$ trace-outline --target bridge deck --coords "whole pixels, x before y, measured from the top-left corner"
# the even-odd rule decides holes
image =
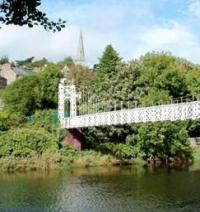
[[[90,114],[65,118],[61,122],[62,127],[67,129],[74,128],[94,127],[97,126],[119,125],[135,123],[161,122],[167,121],[190,120],[200,119],[200,101],[195,101],[191,102],[173,104],[154,106],[140,108],[119,110],[117,111],[103,112],[94,114]]]

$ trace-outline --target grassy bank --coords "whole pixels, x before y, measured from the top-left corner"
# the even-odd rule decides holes
[[[130,160],[124,159],[120,159],[109,154],[103,154],[99,152],[91,150],[84,151],[78,152],[72,149],[65,149],[53,153],[47,151],[39,155],[36,153],[31,155],[27,157],[15,157],[11,156],[5,157],[0,158],[0,172],[17,172],[40,171],[63,170],[70,170],[73,168],[101,167],[121,166],[124,165],[137,165],[141,166],[148,165],[152,166],[164,165],[160,163],[150,163],[140,158],[128,159]],[[194,166],[199,164],[200,160],[200,148],[194,148],[193,151],[193,160]],[[166,165],[178,165],[178,163],[172,163]]]
[[[9,156],[11,157],[4,157],[0,159],[0,171],[3,172],[19,172],[36,171],[43,170],[41,171],[60,170],[58,169],[66,170],[77,167],[82,168],[86,167],[109,166],[123,165],[125,162],[114,157],[110,155],[105,155],[98,152],[92,151],[83,151],[83,152],[72,154],[65,155],[61,152],[54,153],[46,152],[45,152],[41,155],[34,154],[28,157],[20,157],[20,158]]]

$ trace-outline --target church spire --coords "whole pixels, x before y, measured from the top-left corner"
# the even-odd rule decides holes
[[[80,31],[79,43],[78,47],[77,56],[76,63],[79,64],[84,65],[85,63],[85,54],[84,49],[83,38],[82,31]]]

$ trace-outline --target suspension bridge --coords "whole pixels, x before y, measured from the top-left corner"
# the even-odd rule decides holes
[[[77,91],[75,85],[72,83],[66,83],[65,79],[61,79],[59,86],[59,93],[58,114],[61,128],[70,129],[103,126],[116,125],[120,125],[138,123],[158,122],[171,121],[176,121],[195,120],[200,118],[200,101],[193,97],[182,97],[178,99],[172,99],[167,102],[159,102],[159,104],[150,106],[138,105],[132,102],[120,102],[120,104],[114,101],[101,101],[98,97],[94,97],[83,91]],[[66,116],[66,105],[69,110],[68,116]]]

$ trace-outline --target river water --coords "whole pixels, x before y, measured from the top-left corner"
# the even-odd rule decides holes
[[[153,211],[151,212],[161,211],[165,212],[192,211],[200,211],[200,164],[188,168],[180,169],[158,168],[145,168],[138,166],[121,168],[117,167],[113,168],[99,168],[77,169],[67,173],[59,172],[43,173],[45,172],[36,172],[24,174],[0,174],[0,212],[44,212],[48,211],[55,212],[124,212],[128,211],[133,212]]]

